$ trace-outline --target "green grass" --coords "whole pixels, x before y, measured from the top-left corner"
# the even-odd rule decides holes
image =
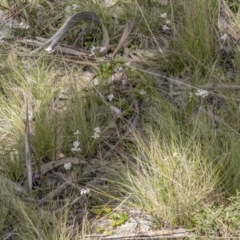
[[[73,14],[79,11],[94,11],[100,16],[109,32],[112,52],[116,46],[125,25],[134,15],[135,7],[137,12],[134,28],[125,46],[136,52],[129,54],[136,59],[127,59],[122,56],[123,50],[111,61],[99,62],[69,58],[62,54],[48,55],[41,52],[38,56],[29,56],[23,49],[29,47],[16,41],[23,37],[36,36],[50,37],[65,20],[65,8],[76,2],[58,4],[43,0],[28,2],[20,1],[15,8],[7,1],[0,1],[0,5],[10,9],[11,14],[18,8],[21,19],[29,19],[30,30],[12,30],[11,35],[0,46],[0,132],[1,136],[0,159],[0,203],[2,207],[0,218],[0,239],[10,234],[15,235],[17,239],[85,239],[88,234],[97,233],[98,221],[102,217],[111,221],[110,217],[122,212],[126,221],[128,214],[121,207],[137,208],[153,216],[152,227],[157,230],[168,228],[172,229],[182,227],[195,230],[188,239],[210,239],[239,237],[239,190],[240,174],[239,151],[240,147],[239,134],[239,91],[236,87],[239,80],[239,53],[238,40],[233,38],[239,23],[239,13],[236,1],[222,1],[221,11],[232,30],[225,43],[220,38],[224,32],[218,28],[220,1],[208,0],[200,0],[168,1],[168,5],[162,5],[160,1],[119,1],[110,8],[104,7],[104,1],[88,1],[80,4],[78,10],[71,10]],[[30,129],[30,144],[33,172],[41,175],[41,185],[28,192],[26,184],[26,175],[24,141],[26,114],[26,106],[28,106]],[[75,41],[75,33],[80,33],[78,41],[79,47],[88,47],[92,44],[97,46],[101,39],[101,32],[91,24],[83,23],[64,38],[63,42],[69,44]],[[59,160],[60,156],[66,158],[77,159],[86,164],[73,164],[72,169],[68,170],[63,167],[52,168],[45,174],[41,174],[41,169],[47,162]],[[82,73],[87,69],[96,75],[99,84],[85,80]],[[122,67],[124,73],[121,80],[112,82],[110,78],[115,72],[117,67]],[[156,53],[154,58],[137,56],[138,49]],[[103,209],[107,206],[112,213],[93,215],[92,209]],[[220,47],[226,43],[231,52],[221,56]],[[74,141],[78,141],[80,150],[72,151]],[[208,90],[207,96],[198,96],[200,89]],[[163,31],[162,26],[170,20],[169,30]],[[75,224],[69,222],[69,215],[74,212]],[[91,190],[89,195],[82,194],[82,187]],[[100,128],[99,136],[94,138],[94,130]],[[115,95],[111,102],[107,97],[111,94]],[[16,191],[16,186],[21,186],[22,192]],[[131,60],[131,65],[126,68],[125,63]],[[167,18],[162,17],[163,12],[167,14]],[[113,231],[100,227],[104,231]]]

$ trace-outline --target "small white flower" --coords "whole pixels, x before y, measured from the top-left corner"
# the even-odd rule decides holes
[[[107,47],[101,47],[100,50],[100,52],[104,52],[106,48]]]
[[[127,67],[128,67],[132,64],[130,62],[126,62],[125,65]]]
[[[99,134],[95,132],[93,136],[91,136],[95,139],[99,138],[101,136]]]
[[[91,45],[90,51],[93,55],[94,53],[94,52],[97,48],[93,45],[92,47]]]
[[[122,113],[121,112],[121,110],[119,108],[112,106],[109,108],[114,112],[118,114]]]
[[[166,25],[168,25],[172,22],[169,20],[167,20],[165,21]]]
[[[97,133],[100,133],[100,127],[96,127],[95,129],[94,127],[94,131]]]
[[[46,52],[51,53],[55,51],[55,49],[54,49],[50,46],[46,48],[45,51],[48,51]]]
[[[60,158],[58,159],[64,158],[66,156],[62,153],[59,153],[58,157]]]
[[[169,27],[167,25],[163,25],[162,27],[163,31],[165,31],[169,30]]]
[[[81,151],[80,147],[79,149],[80,142],[78,141],[74,141],[73,144],[73,148],[71,148],[71,151],[74,152]]]
[[[22,21],[19,25],[20,28],[25,29],[29,29],[31,27],[29,25],[25,25]]]
[[[205,90],[198,89],[196,93],[194,94],[197,96],[203,97],[203,98],[207,96],[208,96],[209,92]]]
[[[72,166],[72,163],[70,161],[69,163],[65,163],[64,165],[64,169],[69,170],[71,170]]]
[[[80,195],[85,195],[90,193],[90,189],[88,188],[82,188],[80,192]]]
[[[125,88],[127,84],[127,80],[125,79],[122,80],[122,84]]]
[[[74,134],[75,135],[80,135],[80,133],[78,129]]]
[[[120,72],[123,71],[123,67],[122,66],[118,66],[117,68],[116,66],[116,72]]]
[[[145,95],[146,93],[146,91],[144,90],[140,90],[140,95]]]
[[[80,144],[80,142],[78,141],[74,141],[73,144],[74,148],[77,148]]]
[[[164,13],[159,16],[163,19],[167,18],[167,13]]]
[[[192,92],[189,92],[189,96],[190,98],[194,96],[193,95]]]
[[[92,81],[94,86],[95,86],[99,85],[99,81],[97,77],[95,77]]]
[[[223,35],[219,38],[224,41],[227,39],[228,35],[226,34]]]
[[[74,10],[78,8],[79,6],[76,4],[72,4],[72,10]]]
[[[95,129],[94,127],[94,135],[92,137],[96,139],[100,137],[99,132],[100,134],[100,127],[96,127]]]
[[[111,94],[107,96],[107,99],[111,102],[113,100],[114,96],[115,95]]]
[[[180,155],[176,152],[174,152],[173,155],[174,157],[178,157]]]

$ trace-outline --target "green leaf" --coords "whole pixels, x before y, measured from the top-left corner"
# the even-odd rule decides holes
[[[113,231],[112,233],[112,230],[106,230],[102,233],[108,235],[112,235]]]
[[[110,207],[106,207],[105,209],[104,207],[104,212],[106,213],[110,213],[111,212],[111,208]]]
[[[95,208],[91,210],[92,213],[96,215],[100,215],[101,214],[103,210],[98,208]]]
[[[101,233],[104,232],[104,228],[97,226],[95,230],[96,230],[97,233]]]

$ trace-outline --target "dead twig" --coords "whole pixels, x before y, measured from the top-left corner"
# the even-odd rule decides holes
[[[166,230],[153,231],[147,232],[142,232],[134,234],[122,235],[102,235],[98,234],[94,235],[87,235],[86,234],[85,239],[92,239],[105,240],[103,239],[112,240],[121,240],[128,239],[128,240],[132,239],[136,240],[140,240],[167,239],[174,239],[178,240],[188,236],[193,230],[180,229],[170,230]]]
[[[28,187],[31,192],[32,190],[32,169],[31,162],[30,145],[30,136],[29,123],[28,106],[28,101],[26,104],[26,114],[25,131],[25,155],[26,165],[27,175]]]

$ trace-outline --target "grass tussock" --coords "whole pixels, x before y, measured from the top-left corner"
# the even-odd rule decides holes
[[[160,225],[171,227],[178,225],[191,225],[195,209],[212,194],[221,178],[219,175],[220,166],[216,163],[216,159],[212,158],[204,147],[198,141],[196,137],[184,136],[176,134],[178,127],[177,125],[173,126],[168,125],[168,130],[160,126],[152,128],[146,126],[147,132],[140,134],[136,133],[134,136],[135,141],[131,149],[132,157],[130,161],[126,158],[122,166],[121,171],[114,172],[122,182],[119,185],[120,190],[129,196],[129,202],[133,205],[145,209],[153,214]]]

